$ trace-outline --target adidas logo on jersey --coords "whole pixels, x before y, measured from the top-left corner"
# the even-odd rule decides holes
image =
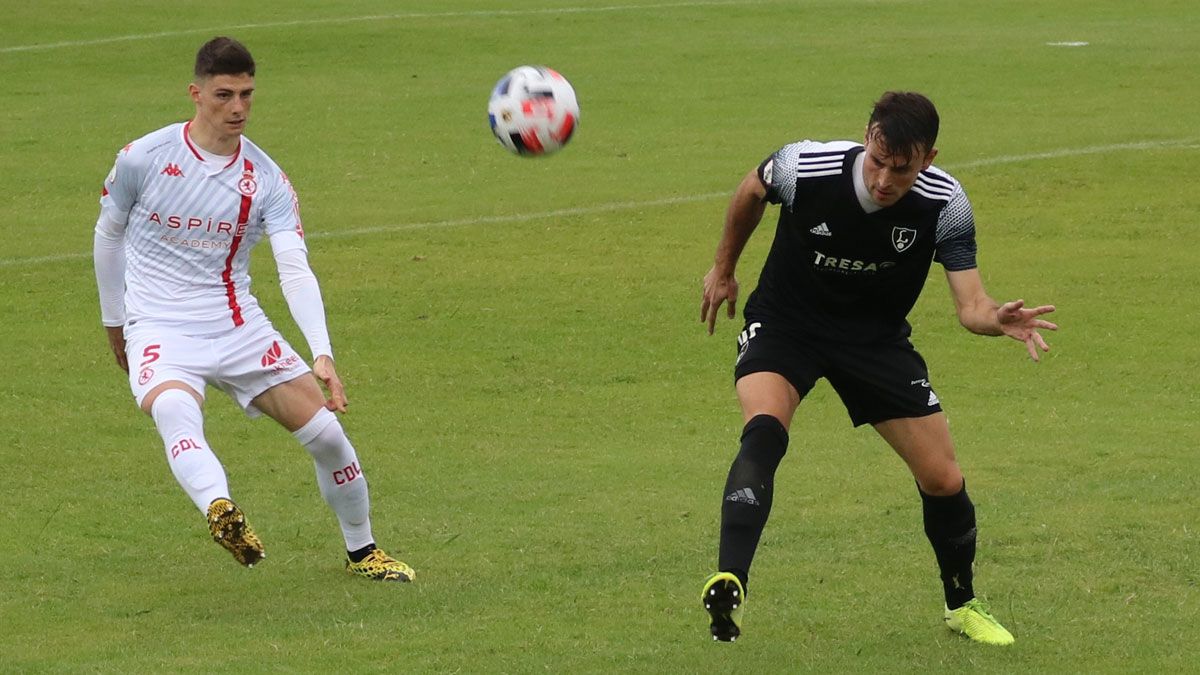
[[[939,400],[935,393],[931,390],[929,394],[928,403],[927,401],[927,406],[934,406],[939,404]]]
[[[184,177],[183,173],[177,165],[173,163],[168,163],[161,173],[161,175],[166,175],[174,177]]]
[[[823,222],[818,225],[810,229],[810,233],[822,236],[831,236],[831,232],[826,223]]]

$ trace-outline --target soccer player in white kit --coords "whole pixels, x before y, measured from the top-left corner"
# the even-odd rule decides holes
[[[175,478],[208,520],[211,535],[243,565],[252,566],[264,557],[263,546],[230,495],[224,470],[204,436],[202,408],[206,383],[223,390],[252,417],[265,413],[291,432],[313,457],[320,492],[336,514],[345,539],[348,572],[378,581],[413,581],[413,569],[376,548],[370,525],[368,489],[358,458],[334,412],[345,412],[347,401],[333,361],[319,286],[309,266],[297,198],[286,175],[266,153],[242,136],[253,100],[255,65],[250,52],[237,41],[220,36],[204,44],[196,55],[195,80],[188,88],[196,113],[190,121],[167,126],[124,146],[104,184],[94,242],[94,257],[103,323],[118,364],[127,372],[136,403],[154,419]],[[288,307],[313,353],[312,371],[268,320],[250,291],[249,252],[264,236],[271,244]],[[329,390],[327,399],[316,379]]]

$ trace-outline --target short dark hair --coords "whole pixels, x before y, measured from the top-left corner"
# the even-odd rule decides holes
[[[939,116],[933,103],[924,95],[913,92],[887,91],[875,104],[868,123],[868,135],[880,135],[886,146],[893,154],[911,159],[934,148],[939,128]]]
[[[217,75],[237,75],[244,74],[255,76],[255,62],[248,49],[238,41],[228,37],[217,37],[210,40],[200,47],[196,56],[194,74],[197,79],[202,79]]]

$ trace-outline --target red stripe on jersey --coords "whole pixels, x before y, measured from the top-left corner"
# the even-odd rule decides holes
[[[237,222],[222,276],[234,326],[241,326],[244,322],[236,296],[235,285],[232,278],[233,262],[238,251],[247,226],[253,196],[242,194]],[[253,172],[253,164],[247,158],[244,162],[244,172]]]
[[[102,191],[101,196],[103,197],[108,195],[109,193],[106,187],[102,185]]]

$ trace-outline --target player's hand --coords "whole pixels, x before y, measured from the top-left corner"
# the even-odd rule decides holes
[[[1038,348],[1047,353],[1050,348],[1039,333],[1037,329],[1058,330],[1058,325],[1037,317],[1055,311],[1053,304],[1028,309],[1024,308],[1024,300],[1016,300],[1004,304],[997,309],[996,315],[1001,331],[1008,336],[1025,343],[1029,354],[1033,361],[1039,361]]]
[[[325,387],[329,394],[325,404],[326,409],[345,414],[348,403],[342,383],[336,372],[332,358],[326,355],[321,355],[315,360],[313,368],[314,374]]]
[[[110,347],[116,359],[116,364],[124,370],[127,374],[129,370],[126,352],[126,342],[123,332],[123,326],[117,326],[113,327],[105,327]]]
[[[703,294],[701,312],[701,323],[707,322],[709,335],[713,334],[718,313],[722,302],[727,302],[727,314],[730,319],[736,318],[736,305],[739,287],[737,281],[732,273],[724,273],[715,266],[705,275],[703,282]]]

